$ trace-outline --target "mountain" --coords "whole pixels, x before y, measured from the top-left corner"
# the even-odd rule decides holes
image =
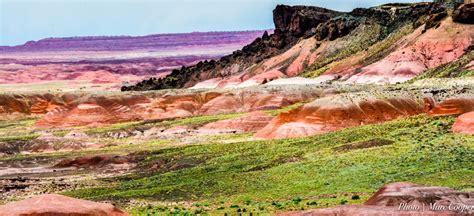
[[[451,77],[472,75],[473,66],[472,59],[474,31],[473,19],[473,4],[460,5],[455,3],[433,3],[399,4],[387,4],[370,8],[357,8],[348,13],[333,11],[319,7],[278,5],[273,12],[275,27],[274,34],[265,33],[250,44],[216,61],[204,61],[192,66],[173,70],[171,74],[163,78],[151,78],[130,86],[123,86],[121,90],[151,90],[173,88],[216,88],[243,87],[257,85],[276,79],[298,76],[315,79],[315,82],[327,81],[351,83],[395,83],[417,78],[447,76]]]

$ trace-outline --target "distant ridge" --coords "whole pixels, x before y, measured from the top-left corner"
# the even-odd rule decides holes
[[[47,38],[36,41],[29,41],[22,45],[12,46],[0,46],[0,51],[5,52],[40,51],[103,51],[126,50],[155,49],[166,49],[170,47],[183,46],[205,46],[209,45],[218,46],[222,44],[227,44],[231,43],[240,44],[243,42],[247,42],[263,34],[264,30],[250,30],[246,31],[225,31],[178,33],[155,34],[142,36],[89,36],[67,37],[57,37]]]

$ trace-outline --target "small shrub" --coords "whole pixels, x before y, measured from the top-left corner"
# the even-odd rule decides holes
[[[300,197],[296,197],[292,199],[292,202],[295,204],[299,204],[302,200]]]

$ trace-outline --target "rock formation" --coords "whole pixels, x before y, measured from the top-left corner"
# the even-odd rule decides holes
[[[357,8],[347,13],[337,12],[315,7],[279,5],[273,12],[275,27],[274,34],[265,34],[241,50],[236,51],[231,55],[223,57],[217,61],[206,61],[174,71],[165,78],[153,78],[140,82],[133,86],[124,86],[121,90],[145,90],[188,87],[203,88],[229,88],[259,85],[275,79],[297,76],[304,72],[308,76],[318,76],[322,74],[331,79],[359,83],[394,83],[408,80],[428,70],[460,58],[470,49],[474,36],[474,26],[467,24],[471,11],[469,4],[456,9],[450,4],[425,3],[416,4],[388,4],[366,9]],[[454,11],[450,17],[450,10]]]
[[[384,58],[376,62],[365,67],[359,68],[351,74],[344,75],[349,77],[348,82],[365,83],[393,83],[406,81],[420,74],[424,71],[453,61],[461,57],[472,44],[474,37],[474,26],[456,23],[451,20],[451,17],[437,24],[437,28],[432,28],[425,31],[426,26],[420,27],[400,41],[402,44]]]
[[[158,79],[151,79],[140,82],[134,86],[122,87],[123,91],[132,90],[143,90],[190,87],[201,81],[216,78],[227,77],[239,74],[250,66],[270,57],[275,56],[287,50],[297,43],[301,37],[307,37],[311,36],[312,29],[321,23],[325,22],[331,18],[341,14],[341,13],[318,7],[302,6],[292,6],[278,5],[273,12],[275,27],[274,33],[269,35],[266,31],[262,36],[240,50],[235,51],[233,54],[223,57],[217,61],[214,60],[201,62],[193,66],[188,67],[184,67],[179,70],[173,70],[171,74],[164,78]]]
[[[425,216],[470,215],[474,213],[474,210],[469,206],[474,204],[474,194],[471,192],[461,192],[445,187],[438,187],[420,186],[415,184],[404,182],[398,182],[383,186],[362,205],[349,205],[337,206],[332,208],[311,210],[296,212],[291,212],[278,214],[284,216],[325,216],[334,215],[347,216],[362,215],[366,216],[387,215],[397,215],[410,216],[421,215]],[[429,206],[433,206],[431,210]],[[448,208],[451,204],[451,209]]]
[[[146,94],[129,94],[125,93],[113,94],[68,93],[42,94],[0,94],[0,116],[10,116],[15,113],[26,115],[36,114],[43,116],[35,125],[42,128],[67,126],[86,126],[95,127],[107,124],[139,120],[150,120],[179,118],[200,115],[212,115],[225,113],[246,112],[281,108],[295,103],[314,98],[320,94],[321,90],[317,87],[304,86],[288,89],[277,87],[265,87],[253,89],[244,89],[224,91],[165,91]]]
[[[464,4],[458,7],[453,13],[453,17],[454,21],[462,23],[474,24],[474,3],[469,3],[471,4]]]
[[[449,98],[436,105],[431,109],[427,112],[431,115],[437,116],[444,115],[458,115],[473,111],[474,111],[474,97],[464,96],[466,97],[459,97]]]
[[[369,93],[360,95],[338,95],[317,99],[312,102],[293,110],[279,114],[265,127],[256,133],[254,137],[261,139],[284,138],[305,136],[338,130],[344,128],[376,123],[382,122],[408,116],[419,114],[423,112],[423,108],[420,102],[410,95],[400,96],[388,96],[385,100],[372,96]]]
[[[40,127],[61,126],[68,126],[95,125],[115,123],[126,121],[139,120],[140,116],[131,111],[130,107],[133,105],[148,100],[144,97],[140,96],[136,96],[129,97],[125,96],[121,97],[108,97],[102,96],[96,97],[92,96],[92,97],[85,96],[84,98],[80,98],[66,106],[59,107],[49,112],[40,120],[35,124]]]
[[[109,204],[101,203],[77,199],[55,194],[44,194],[20,201],[7,204],[0,207],[0,216],[40,216],[44,215],[67,216],[126,216],[130,215]]]

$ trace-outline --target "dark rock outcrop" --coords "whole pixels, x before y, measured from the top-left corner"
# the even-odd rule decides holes
[[[469,3],[471,4],[464,4],[462,5],[453,12],[453,20],[456,22],[470,24],[474,24],[474,3]]]
[[[360,24],[360,21],[356,19],[349,17],[342,17],[338,19],[331,20],[323,24],[321,24],[317,27],[315,36],[317,40],[322,40],[326,38],[330,40],[334,40],[335,39],[346,35]]]
[[[278,5],[273,12],[273,20],[275,24],[275,33],[282,34],[280,33],[286,34],[288,33],[292,35],[297,37],[302,36],[309,30],[315,27],[319,24],[325,22],[333,17],[337,13],[331,10],[320,8],[308,6],[296,6]]]

